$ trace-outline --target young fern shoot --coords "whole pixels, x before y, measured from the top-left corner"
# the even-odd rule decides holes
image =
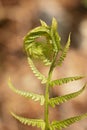
[[[13,112],[11,112],[12,116],[18,120],[20,122],[26,125],[30,125],[39,127],[42,130],[54,130],[59,129],[57,130],[62,130],[62,128],[65,128],[78,121],[87,117],[87,113],[83,114],[79,116],[72,117],[64,120],[58,121],[54,121],[50,122],[49,115],[49,106],[54,107],[59,104],[63,103],[72,99],[81,94],[84,90],[86,86],[86,83],[79,91],[65,95],[56,97],[54,98],[50,98],[50,93],[49,93],[51,88],[56,86],[57,85],[59,86],[73,81],[82,79],[83,77],[84,76],[66,77],[54,80],[52,80],[52,75],[55,68],[56,67],[62,65],[68,51],[70,44],[70,34],[69,36],[66,44],[65,47],[62,47],[61,43],[61,39],[57,31],[57,22],[55,18],[54,19],[53,17],[51,26],[48,26],[44,21],[40,20],[41,24],[41,26],[37,27],[29,32],[25,37],[24,40],[24,49],[27,55],[29,64],[31,69],[36,77],[40,80],[41,80],[41,83],[44,84],[45,88],[45,94],[43,95],[38,94],[30,92],[22,91],[14,87],[10,79],[9,78],[8,85],[15,93],[16,93],[28,99],[31,99],[35,101],[39,101],[40,103],[40,105],[44,105],[44,119],[30,119],[22,117],[18,115]],[[33,62],[34,59],[40,60],[44,65],[48,65],[49,67],[48,75],[47,77],[42,74],[36,67]],[[36,39],[44,36],[46,39],[46,40],[41,42]],[[58,54],[60,53],[61,55]]]

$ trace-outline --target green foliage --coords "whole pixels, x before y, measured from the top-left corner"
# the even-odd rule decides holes
[[[44,21],[40,20],[41,24],[41,26],[37,27],[29,32],[25,37],[24,40],[24,49],[26,54],[28,58],[28,62],[31,69],[36,77],[40,80],[41,80],[41,83],[44,84],[45,88],[45,94],[43,95],[41,95],[29,92],[22,91],[18,89],[15,88],[12,83],[11,80],[8,81],[8,85],[10,88],[12,90],[17,94],[29,99],[33,99],[35,101],[39,101],[40,103],[40,105],[44,105],[44,120],[40,119],[32,119],[26,118],[19,116],[12,112],[11,111],[12,116],[18,120],[20,122],[26,125],[29,125],[36,126],[42,129],[43,130],[54,130],[59,129],[57,130],[62,130],[62,128],[65,128],[78,121],[87,117],[87,113],[82,115],[73,117],[60,121],[54,121],[51,123],[50,124],[49,115],[49,106],[55,107],[55,106],[70,100],[80,95],[84,90],[86,86],[86,84],[79,90],[76,92],[71,93],[66,95],[60,96],[54,98],[50,98],[50,89],[55,86],[58,85],[58,86],[74,81],[79,80],[83,78],[83,76],[79,76],[62,78],[54,80],[52,80],[52,74],[55,67],[62,65],[63,62],[67,54],[70,44],[70,34],[66,44],[64,48],[61,44],[61,39],[57,31],[57,22],[55,18],[53,18],[51,27],[50,25],[49,27]],[[34,60],[38,60],[39,62],[43,62],[44,65],[48,65],[49,67],[48,76],[46,77],[37,69],[33,61]]]

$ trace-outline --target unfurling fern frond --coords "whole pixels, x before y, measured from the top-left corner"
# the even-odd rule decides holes
[[[45,130],[45,122],[41,119],[30,119],[22,117],[17,115],[12,112],[11,111],[12,116],[18,120],[20,122],[25,125],[38,126],[36,127],[43,129],[41,130]]]
[[[68,40],[66,44],[64,49],[63,50],[61,55],[57,63],[57,65],[61,65],[65,58],[69,48],[70,44],[70,36],[69,34]]]
[[[76,122],[81,120],[87,117],[87,113],[83,114],[82,115],[69,118],[62,121],[53,121],[50,127],[50,130],[54,130],[59,129],[57,130],[62,130],[62,128],[65,128],[71,125]]]
[[[72,93],[66,95],[53,98],[52,97],[49,101],[49,104],[53,107],[55,107],[55,105],[59,105],[58,104],[66,102],[71,99],[76,97],[81,94],[84,90],[86,86],[86,83],[83,87],[83,88],[76,92]]]
[[[56,85],[60,85],[68,83],[72,81],[79,80],[85,77],[83,76],[74,76],[76,77],[71,77],[63,78],[51,81],[50,83],[51,84],[49,85],[54,87]]]
[[[43,84],[47,82],[47,78],[37,70],[32,60],[28,57],[28,62],[33,72],[37,78],[41,80],[41,84],[42,82]]]
[[[43,95],[41,95],[33,93],[22,91],[15,88],[12,83],[10,79],[9,78],[8,84],[11,89],[16,93],[24,97],[33,99],[35,101],[40,101],[40,104],[43,105],[44,104],[44,100],[45,100]]]

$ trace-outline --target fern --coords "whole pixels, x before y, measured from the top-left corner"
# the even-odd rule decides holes
[[[53,98],[52,97],[49,101],[49,104],[53,107],[55,107],[55,105],[66,102],[67,101],[73,98],[74,98],[79,95],[83,92],[86,86],[85,84],[83,87],[83,88],[76,92],[72,93],[66,95]]]
[[[29,99],[31,98],[32,99],[35,101],[40,101],[40,104],[43,105],[44,104],[44,100],[45,100],[43,95],[41,95],[33,93],[22,91],[15,88],[11,82],[11,80],[9,78],[8,85],[15,93],[16,93],[20,95]]]
[[[83,76],[74,76],[76,77],[71,77],[63,78],[56,80],[54,80],[50,82],[50,86],[60,85],[68,83],[72,81],[79,80],[85,77]]]
[[[62,130],[62,128],[65,128],[78,121],[87,117],[87,113],[82,115],[73,117],[60,121],[52,121],[52,123],[50,122],[49,117],[49,106],[56,107],[54,106],[66,102],[80,95],[84,90],[86,86],[86,84],[79,90],[76,92],[60,96],[54,98],[50,98],[50,89],[55,86],[58,85],[58,86],[61,85],[74,81],[82,79],[84,76],[65,77],[60,79],[52,80],[52,75],[55,68],[56,67],[62,65],[63,62],[66,56],[69,49],[70,43],[70,36],[69,34],[68,40],[64,48],[61,44],[61,39],[57,31],[57,22],[55,18],[53,18],[51,26],[48,26],[44,21],[40,20],[41,24],[41,26],[35,28],[28,33],[27,34],[24,38],[24,48],[25,52],[27,55],[29,64],[31,69],[36,77],[40,80],[41,80],[41,83],[44,84],[45,88],[45,93],[44,95],[40,95],[35,93],[23,91],[20,90],[15,88],[11,82],[11,80],[8,81],[8,85],[11,90],[20,95],[24,97],[29,99],[33,99],[35,101],[39,101],[40,103],[40,105],[44,105],[44,120],[42,119],[30,119],[17,115],[13,112],[11,112],[12,116],[20,122],[26,125],[37,126],[37,127],[42,129],[43,130],[54,130],[59,129],[57,130]],[[39,58],[39,62],[43,62],[45,66],[46,65],[50,65],[49,66],[48,76],[46,77],[38,70],[34,64],[33,60],[38,60]],[[45,40],[41,41],[42,40],[37,38],[40,38],[44,36]]]
[[[69,118],[62,121],[53,121],[50,127],[50,130],[56,130],[54,129],[62,130],[62,128],[65,128],[71,125],[76,122],[81,120],[82,119],[86,118],[87,117],[87,113],[83,114],[82,115]]]
[[[25,125],[28,125],[37,126],[37,127],[42,129],[43,130],[45,129],[45,122],[41,119],[31,119],[22,117],[17,115],[12,112],[11,111],[11,115],[14,117],[20,122]]]

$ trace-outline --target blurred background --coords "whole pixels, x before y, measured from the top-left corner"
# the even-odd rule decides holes
[[[30,118],[43,118],[44,108],[36,102],[36,103],[31,100],[27,100],[24,98],[13,93],[8,87],[7,83],[9,76],[10,76],[13,83],[15,87],[20,89],[38,93],[43,94],[45,89],[40,83],[29,68],[25,54],[23,48],[23,38],[26,33],[33,28],[40,25],[40,18],[50,25],[53,17],[57,18],[58,24],[58,30],[59,34],[62,38],[61,42],[64,46],[70,31],[72,33],[71,38],[71,46],[67,56],[61,68],[56,68],[53,78],[57,79],[57,78],[61,77],[77,75],[85,75],[86,77],[84,79],[70,83],[61,87],[54,87],[50,97],[55,97],[79,90],[84,84],[87,81],[87,0],[0,0],[0,130],[40,130],[36,128],[29,126],[25,126],[17,121],[10,115],[10,110],[22,116]],[[50,120],[61,120],[69,117],[87,112],[87,88],[80,96],[68,102],[56,107],[55,109],[50,108]],[[86,119],[74,124],[65,130],[87,130],[87,119]],[[47,72],[47,68],[43,67],[39,64],[37,64],[38,69],[45,74]]]

